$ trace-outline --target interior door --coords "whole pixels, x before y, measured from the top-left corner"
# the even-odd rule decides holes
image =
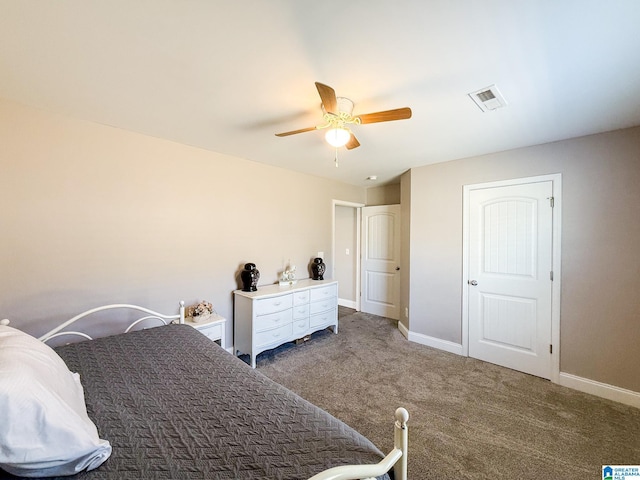
[[[387,206],[362,207],[362,261],[361,268],[362,274],[361,311],[370,313],[398,320],[400,311],[399,303],[400,299],[400,205],[385,205]]]
[[[554,184],[550,181],[472,190],[469,197],[469,277],[468,281],[469,315],[469,356],[548,379],[551,375],[552,255],[552,230],[553,212],[551,200]]]

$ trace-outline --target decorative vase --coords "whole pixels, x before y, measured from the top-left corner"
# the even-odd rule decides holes
[[[323,276],[325,272],[326,268],[322,258],[317,257],[316,259],[315,257],[311,266],[312,274],[312,280],[324,280]]]
[[[212,314],[213,313],[208,313],[200,315],[195,315],[189,318],[194,323],[200,323],[204,322],[210,318]]]
[[[243,283],[243,287],[242,291],[250,292],[251,291],[257,291],[257,284],[260,277],[260,273],[255,264],[251,263],[246,263],[244,269],[241,273],[241,278]]]

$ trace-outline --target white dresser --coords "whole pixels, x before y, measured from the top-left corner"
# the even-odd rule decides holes
[[[302,280],[292,286],[283,286],[275,285],[261,286],[254,292],[234,291],[234,346],[236,354],[249,354],[252,368],[256,367],[256,357],[259,353],[276,347],[284,343],[295,340],[332,325],[334,333],[338,332],[338,314],[337,304],[338,282],[331,280]]]

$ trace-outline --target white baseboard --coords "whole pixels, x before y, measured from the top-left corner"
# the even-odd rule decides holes
[[[638,392],[580,377],[571,374],[560,372],[557,384],[603,398],[625,404],[633,407],[640,408],[640,392]],[[410,341],[463,356],[462,345],[452,342],[409,331],[400,321],[397,327],[403,335]]]
[[[452,342],[421,334],[409,331],[400,321],[398,327],[402,334],[410,341],[459,355],[463,355],[462,345]]]
[[[338,305],[354,309],[357,309],[356,304],[356,302],[351,300],[341,299],[339,297],[338,301]]]
[[[611,385],[580,377],[571,374],[560,372],[558,384],[564,386],[587,393],[604,398],[635,407],[640,409],[640,392],[636,392]]]

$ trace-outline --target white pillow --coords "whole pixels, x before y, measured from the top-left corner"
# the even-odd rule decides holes
[[[102,464],[111,454],[111,447],[108,441],[100,440],[96,427],[87,414],[83,390],[78,374],[70,372],[64,362],[53,349],[28,334],[7,326],[0,325],[0,467],[11,474],[28,477],[72,475],[84,470],[92,470]]]

